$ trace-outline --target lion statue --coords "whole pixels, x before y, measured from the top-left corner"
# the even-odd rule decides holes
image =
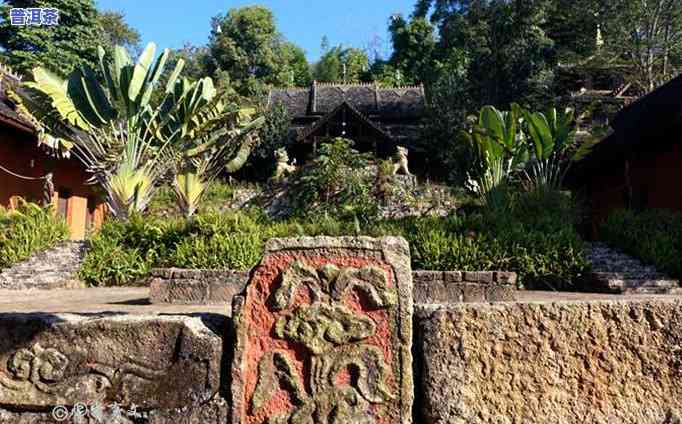
[[[412,175],[409,170],[408,163],[408,149],[398,145],[395,159],[397,162],[393,164],[393,175],[396,175],[402,172],[406,175]]]
[[[275,173],[273,177],[274,180],[279,180],[292,173],[296,171],[296,162],[295,158],[290,164],[288,154],[285,148],[281,148],[275,151],[276,165],[276,169]]]

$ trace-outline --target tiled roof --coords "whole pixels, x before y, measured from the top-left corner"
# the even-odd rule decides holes
[[[20,79],[15,75],[7,71],[6,67],[0,67],[0,123],[3,123],[17,129],[33,132],[33,128],[31,124],[21,117],[16,111],[14,105],[11,100],[7,97],[6,92],[7,89],[16,89],[20,81]]]
[[[270,105],[277,104],[283,104],[294,118],[315,115],[323,115],[333,111],[340,105],[345,102],[363,114],[369,116],[377,115],[381,118],[405,119],[418,118],[422,116],[425,108],[425,99],[423,86],[409,86],[390,88],[383,87],[373,84],[353,84],[319,83],[315,82],[310,88],[282,89],[274,89],[270,92],[268,101]]]

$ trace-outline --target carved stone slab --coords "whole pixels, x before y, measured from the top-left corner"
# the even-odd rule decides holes
[[[135,405],[144,409],[165,409],[182,408],[207,402],[219,392],[222,345],[220,330],[225,321],[210,317],[115,317],[85,318],[73,315],[11,314],[0,316],[0,404],[17,408],[99,403],[106,404]]]
[[[269,240],[261,264],[253,270],[244,295],[236,298],[233,306],[236,337],[236,347],[232,370],[232,424],[410,424],[413,398],[412,363],[412,281],[408,243],[402,238],[316,238]]]

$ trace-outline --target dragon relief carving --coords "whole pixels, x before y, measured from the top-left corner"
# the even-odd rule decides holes
[[[156,381],[165,374],[165,370],[156,370],[130,359],[118,367],[99,363],[88,364],[83,373],[67,377],[65,372],[71,361],[66,355],[54,348],[43,348],[38,342],[29,349],[24,348],[17,351],[10,356],[7,362],[6,373],[0,372],[0,387],[8,388],[11,392],[28,393],[43,393],[39,396],[55,396],[60,398],[79,397],[78,401],[85,396],[102,397],[108,389],[119,391],[133,379],[142,380],[152,382]]]
[[[371,405],[383,404],[395,398],[387,382],[390,371],[382,350],[364,341],[376,334],[377,325],[370,316],[354,311],[343,303],[344,296],[352,290],[362,290],[372,308],[385,309],[397,304],[397,295],[394,289],[389,287],[386,271],[378,267],[342,268],[331,265],[315,268],[298,260],[282,273],[281,286],[271,295],[271,307],[278,312],[286,312],[274,324],[274,334],[277,338],[290,341],[304,347],[309,354],[308,365],[303,367],[309,374],[300,376],[289,353],[279,350],[268,352],[259,360],[258,379],[251,403],[253,413],[264,407],[280,386],[290,393],[294,409],[269,418],[267,424],[307,424],[311,423],[342,424],[349,423],[372,424],[376,422],[375,414],[371,413]],[[300,287],[307,287],[311,294],[312,303],[294,307],[295,294]],[[306,390],[302,381],[308,381]]]
[[[57,350],[52,348],[44,349],[40,344],[36,343],[31,350],[27,349],[20,349],[10,357],[7,367],[13,378],[8,378],[4,375],[0,373],[0,384],[11,390],[20,390],[25,389],[32,385],[42,392],[50,394],[53,392],[52,384],[60,382],[63,378],[69,362],[68,358],[63,354]]]

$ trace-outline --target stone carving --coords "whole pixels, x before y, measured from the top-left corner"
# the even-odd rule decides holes
[[[6,367],[12,375],[12,379],[0,373],[0,384],[6,388],[12,390],[25,390],[32,384],[37,389],[45,393],[53,393],[51,383],[57,383],[61,381],[64,376],[64,373],[69,362],[68,358],[56,349],[45,349],[36,343],[31,350],[25,349],[21,349],[11,356]]]
[[[289,162],[290,160],[287,152],[285,148],[281,148],[275,151],[275,156],[277,163],[275,173],[273,177],[274,180],[279,180],[296,171],[296,162],[295,158],[290,164]]]
[[[129,318],[123,317],[90,319],[66,315],[44,315],[12,316],[2,317],[0,328],[0,404],[16,407],[50,407],[56,405],[73,405],[77,403],[117,403],[128,406],[133,404],[146,409],[172,409],[187,405],[189,399],[196,403],[209,401],[219,390],[222,339],[210,329],[204,327],[198,318]],[[30,345],[26,340],[29,334]]]
[[[397,162],[393,164],[393,175],[397,175],[401,172],[406,175],[412,175],[409,170],[408,163],[408,149],[398,145],[395,159]]]
[[[245,295],[235,301],[235,321],[237,328],[237,350],[233,367],[233,424],[306,424],[310,423],[331,424],[357,423],[370,424],[411,423],[409,408],[411,398],[405,387],[411,388],[410,369],[403,360],[411,361],[409,345],[402,346],[403,336],[411,335],[410,328],[403,328],[412,318],[403,308],[411,307],[411,290],[405,290],[411,282],[409,259],[395,267],[390,266],[396,256],[386,254],[390,259],[378,260],[369,247],[381,251],[382,242],[367,238],[343,239],[350,247],[328,255],[314,249],[304,256],[296,249],[275,255],[277,240],[271,241],[261,264],[253,273]],[[305,245],[322,249],[337,238],[302,239]],[[349,240],[361,240],[368,246],[364,249],[358,248]],[[382,243],[389,244],[399,239],[387,238]]]
[[[136,379],[152,382],[163,376],[166,370],[155,370],[143,364],[136,363],[132,359],[118,367],[97,363],[91,363],[79,374],[66,378],[65,373],[70,362],[68,357],[56,349],[52,348],[45,349],[37,342],[31,349],[20,349],[10,356],[7,365],[8,375],[0,372],[0,385],[7,389],[24,394],[35,393],[30,397],[35,398],[43,397],[47,399],[52,395],[62,397],[68,397],[88,388],[88,396],[94,395],[98,399],[104,396],[107,390],[122,391],[124,387],[137,384]]]
[[[276,424],[320,419],[326,423],[341,423],[354,422],[363,416],[363,422],[376,422],[364,416],[369,403],[381,404],[393,398],[385,384],[387,369],[383,353],[375,347],[359,344],[343,349],[338,348],[365,340],[376,334],[376,325],[371,318],[356,313],[339,303],[345,291],[356,286],[364,288],[373,294],[370,298],[373,306],[381,308],[395,305],[396,297],[394,290],[388,287],[385,271],[374,267],[341,269],[333,265],[327,265],[317,270],[299,260],[283,273],[281,286],[274,294],[275,310],[282,310],[293,305],[293,294],[298,286],[305,285],[314,293],[315,302],[311,305],[302,305],[292,312],[279,318],[275,326],[276,337],[303,344],[310,353],[310,375],[306,376],[311,383],[311,392],[309,396],[300,384],[295,368],[291,364],[286,353],[277,351],[265,355],[260,361],[258,383],[252,401],[252,408],[259,409],[274,393],[282,379],[293,391],[294,397],[298,402],[294,411],[271,417],[269,423]],[[340,374],[347,369],[358,370],[357,380],[344,387],[336,387],[336,381]]]

